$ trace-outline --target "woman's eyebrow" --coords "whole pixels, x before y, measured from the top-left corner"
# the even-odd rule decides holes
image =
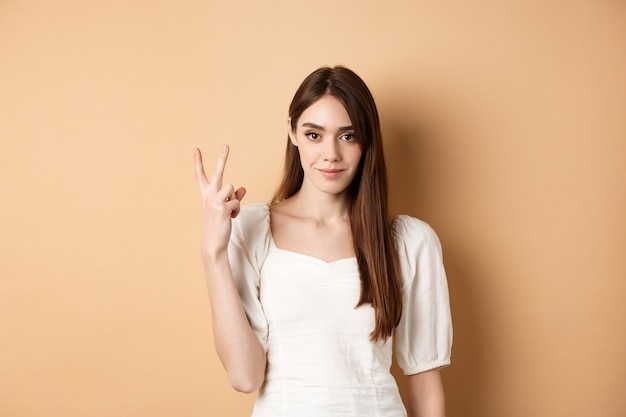
[[[322,126],[318,125],[314,123],[308,122],[302,123],[302,127],[315,128],[313,129],[324,130],[326,129]],[[349,125],[351,126],[343,126],[338,128],[338,131],[350,131],[354,130],[353,126]]]

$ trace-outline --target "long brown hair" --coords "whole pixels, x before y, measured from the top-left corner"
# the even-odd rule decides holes
[[[400,319],[402,310],[402,295],[398,258],[391,230],[391,221],[388,210],[388,191],[387,176],[378,111],[371,93],[361,78],[351,70],[341,66],[320,68],[307,76],[296,92],[289,108],[292,131],[296,128],[298,120],[304,110],[325,95],[330,95],[340,100],[346,109],[355,132],[356,139],[362,150],[360,165],[356,175],[348,190],[351,205],[350,222],[354,246],[361,279],[361,293],[357,307],[370,302],[375,311],[375,327],[370,336],[373,341],[384,340],[391,336]],[[301,188],[304,176],[298,150],[288,138],[283,179],[272,200],[273,205],[292,196]]]

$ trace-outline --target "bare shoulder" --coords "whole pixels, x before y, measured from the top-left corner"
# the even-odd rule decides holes
[[[295,221],[297,221],[296,211],[294,205],[290,200],[284,200],[269,207],[270,219],[271,228],[274,234],[279,234],[285,228],[290,226]]]
[[[293,236],[303,232],[303,230],[307,228],[307,223],[306,218],[303,217],[302,212],[292,200],[288,199],[274,204],[269,207],[270,221],[270,227],[275,241],[285,243],[291,241]],[[285,246],[292,246],[288,244]]]
[[[269,208],[271,215],[278,217],[288,215],[292,212],[293,208],[293,204],[289,199],[271,204]]]

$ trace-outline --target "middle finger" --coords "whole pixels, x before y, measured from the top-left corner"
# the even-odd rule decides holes
[[[210,183],[217,190],[221,189],[224,171],[229,152],[229,148],[228,145],[223,145],[222,149],[215,168],[212,175]]]

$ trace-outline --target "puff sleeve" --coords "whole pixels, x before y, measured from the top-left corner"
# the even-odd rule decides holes
[[[240,299],[248,320],[252,329],[257,335],[265,351],[267,352],[268,325],[259,296],[261,269],[269,247],[270,237],[269,208],[266,204],[259,204],[243,206],[238,216],[233,220],[231,236],[228,249],[228,255],[232,273],[236,283]]]
[[[439,240],[433,229],[426,223],[410,216],[396,216],[392,226],[400,261],[403,285],[403,307],[402,316],[394,335],[394,347],[398,364],[407,376],[450,364],[452,340],[452,327],[447,280],[442,260],[442,253]]]

